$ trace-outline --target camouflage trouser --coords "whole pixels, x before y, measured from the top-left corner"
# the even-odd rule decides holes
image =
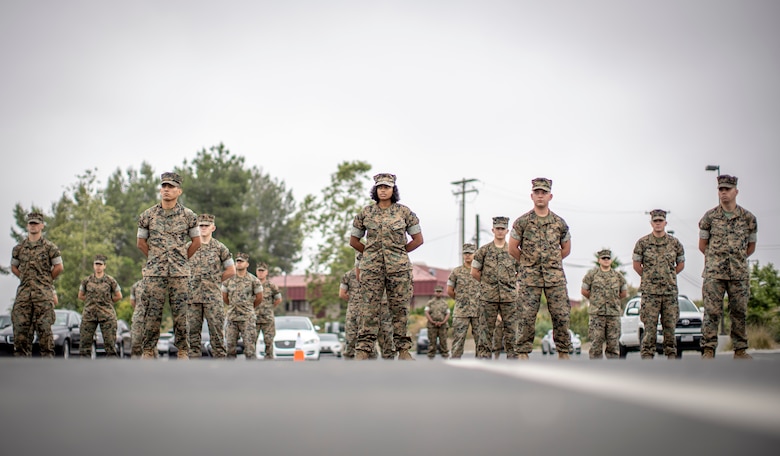
[[[143,342],[144,318],[144,308],[142,300],[137,300],[132,317],[131,330],[131,356],[135,358],[141,358],[143,350],[142,344]]]
[[[274,317],[272,314],[269,319],[267,316],[263,317],[257,316],[256,325],[256,339],[262,331],[265,347],[265,357],[273,357],[274,351],[275,323]]]
[[[521,305],[522,318],[520,324],[520,336],[517,343],[519,353],[529,354],[533,349],[533,344],[535,333],[536,318],[540,307],[542,292],[545,295],[553,326],[553,337],[557,352],[567,354],[572,351],[571,337],[569,333],[570,304],[565,284],[548,287],[541,287],[525,286],[520,288],[518,298]]]
[[[81,342],[79,350],[80,357],[85,358],[90,358],[91,354],[92,343],[96,330],[99,324],[101,332],[102,332],[106,357],[117,358],[116,344],[117,322],[116,318],[103,320],[81,320],[80,331]]]
[[[591,315],[589,323],[589,338],[591,341],[591,347],[589,351],[589,358],[594,359],[600,359],[604,354],[608,359],[619,358],[619,341],[621,330],[621,325],[620,316]],[[606,350],[603,349],[606,342]]]
[[[641,342],[640,355],[644,358],[653,357],[655,352],[657,339],[657,326],[660,313],[660,319],[663,330],[664,344],[664,355],[670,355],[675,356],[677,352],[676,347],[675,329],[679,316],[679,306],[678,299],[676,294],[664,295],[657,295],[643,294],[641,298],[640,311],[640,318],[644,326],[644,335]]]
[[[175,345],[180,353],[189,353],[188,328],[189,277],[145,277],[143,287],[144,313],[143,350],[152,353],[156,353],[160,330],[163,308],[167,297],[172,312]]]
[[[500,313],[502,319],[506,354],[508,358],[515,358],[517,354],[515,343],[517,337],[518,321],[520,315],[518,306],[516,302],[495,302],[481,301],[481,307],[482,314],[480,322],[480,335],[477,347],[477,357],[480,358],[490,359],[494,348],[494,336],[497,318]]]
[[[202,357],[202,350],[201,331],[204,319],[206,320],[208,326],[210,337],[210,343],[212,347],[212,353],[214,358],[225,358],[226,352],[224,338],[224,332],[225,316],[223,302],[217,303],[190,303],[188,309],[189,349],[189,357]]]
[[[358,321],[359,313],[358,304],[351,301],[349,301],[347,307],[345,322],[345,347],[343,356],[347,358],[354,358],[355,352],[355,347],[358,331]]]
[[[427,354],[428,358],[433,359],[438,352],[445,359],[449,357],[448,340],[448,325],[437,326],[428,324],[429,348]]]
[[[504,320],[497,320],[493,334],[493,354],[496,359],[499,357],[502,350],[505,350],[504,332],[503,323],[498,324]]]
[[[412,291],[411,280],[411,271],[405,271],[389,274],[366,271],[361,271],[361,292],[364,297],[361,301],[360,320],[356,349],[367,353],[371,353],[377,339],[380,324],[381,307],[388,307],[392,316],[394,349],[398,351],[408,351],[412,346],[411,338],[407,332],[407,320]],[[387,303],[383,303],[382,298],[386,291]]]
[[[476,345],[478,341],[479,335],[479,317],[453,317],[453,331],[452,358],[457,359],[462,356],[469,326],[471,326],[471,333]]]
[[[16,299],[11,313],[14,338],[14,356],[28,357],[32,356],[32,343],[34,339],[34,333],[38,332],[41,357],[50,358],[54,356],[54,342],[51,327],[55,319],[53,301],[46,301],[34,302]]]
[[[383,306],[380,310],[380,327],[377,336],[377,341],[379,348],[379,355],[384,359],[394,359],[397,352],[395,345],[394,338],[393,317],[388,306]],[[377,355],[375,346],[369,354],[369,359],[376,359]]]
[[[733,350],[748,349],[748,343],[746,329],[746,317],[747,305],[750,294],[749,280],[731,280],[705,279],[703,284],[702,291],[705,311],[702,332],[702,348],[716,349],[718,341],[718,330],[723,311],[724,296],[728,292],[728,309],[731,322],[731,329],[730,333]]]
[[[251,361],[256,359],[256,345],[257,335],[254,321],[228,321],[226,334],[227,358],[234,359],[237,357],[237,342],[240,335],[244,343],[244,354],[247,360]]]

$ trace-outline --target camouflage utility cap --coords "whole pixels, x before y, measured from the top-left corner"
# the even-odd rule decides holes
[[[98,255],[95,256],[94,260],[94,264],[101,264],[105,265],[107,259],[106,256],[98,254]]]
[[[249,255],[246,253],[241,252],[236,255],[236,261],[244,261],[248,262],[249,259]]]
[[[169,184],[180,188],[182,183],[182,178],[179,174],[171,172],[166,172],[161,175],[161,185],[165,184]]]
[[[443,287],[440,285],[436,285],[434,291],[437,292],[441,292],[443,291]]]
[[[476,245],[472,243],[468,243],[464,244],[462,249],[464,254],[474,254],[476,251]]]
[[[737,186],[738,179],[736,176],[726,175],[721,175],[717,177],[718,185],[718,189],[723,187],[728,188],[736,188]]]
[[[37,212],[34,212],[27,214],[27,222],[30,223],[34,223],[43,224],[44,222],[44,218],[42,214]]]
[[[508,217],[498,216],[497,217],[493,217],[493,227],[496,228],[507,228],[509,219]]]
[[[658,220],[665,221],[666,219],[667,211],[660,209],[655,209],[650,212],[652,222],[653,221],[660,221]]]
[[[262,271],[268,270],[268,266],[267,263],[263,262],[259,262],[261,263],[258,263],[256,269],[259,270],[264,270]]]
[[[612,259],[611,250],[607,249],[601,249],[597,254],[599,259],[603,258],[607,258]]]
[[[202,224],[208,224],[213,225],[215,222],[215,216],[211,214],[201,214],[197,216],[197,221],[199,225]]]
[[[532,180],[532,191],[539,189],[546,190],[544,191],[551,192],[552,180],[543,177],[539,177]]]
[[[396,176],[394,174],[386,173],[379,173],[381,174],[376,174],[373,178],[376,186],[385,185],[383,186],[395,187]]]

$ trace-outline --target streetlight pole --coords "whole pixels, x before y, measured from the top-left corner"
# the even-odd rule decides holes
[[[725,309],[723,309],[722,315],[720,321],[720,335],[724,335],[726,334],[725,329]],[[720,166],[718,165],[708,165],[705,167],[705,171],[716,171],[718,178],[720,175]]]

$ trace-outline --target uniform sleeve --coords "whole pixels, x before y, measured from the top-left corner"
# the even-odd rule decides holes
[[[593,270],[589,270],[583,278],[581,288],[584,290],[589,290],[591,285],[592,285],[593,275]]]
[[[416,214],[413,211],[409,210],[406,218],[407,232],[409,235],[413,235],[421,233],[420,221]]]
[[[359,239],[363,238],[366,232],[364,223],[365,213],[365,209],[359,212],[354,218],[351,233],[350,231],[351,236],[355,237]]]
[[[702,239],[707,240],[710,238],[711,222],[710,212],[707,212],[702,218],[699,222],[699,238]]]
[[[63,260],[61,256],[61,252],[59,248],[55,245],[52,243],[50,243],[49,253],[49,257],[51,260],[52,265],[56,265],[64,263],[63,262]]]
[[[635,245],[632,258],[633,260],[641,263],[643,260],[643,250],[642,239],[640,239]]]
[[[457,276],[453,270],[450,274],[446,283],[448,287],[456,288],[457,280]]]
[[[749,228],[748,243],[757,243],[757,219],[751,212],[750,216],[750,220],[748,226]]]
[[[221,292],[226,294],[228,293],[228,289],[227,285],[228,281],[224,281],[226,282],[223,282],[220,288]]]
[[[483,262],[486,254],[485,253],[485,248],[481,248],[477,250],[477,251],[472,262],[472,268],[481,271],[483,266]]]
[[[137,238],[142,239],[147,239],[149,236],[149,216],[148,211],[145,211],[139,216],[138,221]]]
[[[618,272],[620,283],[620,292],[627,291],[627,282],[623,274],[619,273]]]
[[[258,280],[254,282],[253,291],[254,294],[256,295],[262,293],[263,293],[264,289],[262,284],[259,279]]]
[[[566,242],[571,240],[571,235],[569,227],[567,223],[562,219],[560,219],[562,230],[560,239],[560,243],[561,245],[565,243]]]
[[[349,291],[349,273],[345,273],[342,277],[340,283],[340,289],[342,289],[346,291]]]
[[[684,248],[682,244],[679,240],[675,238],[676,244],[676,262],[677,264],[684,263],[685,259]]]
[[[514,239],[519,241],[522,240],[524,228],[524,226],[521,221],[522,217],[518,217],[513,223],[511,233],[510,231],[510,236]]]
[[[20,261],[18,257],[20,248],[18,245],[13,248],[12,252],[11,265],[13,266],[17,266],[17,268],[20,264]]]
[[[222,243],[220,251],[220,259],[222,262],[223,269],[226,269],[234,265],[234,261],[230,252],[228,248]]]
[[[81,293],[85,293],[86,291],[86,281],[88,280],[84,279],[86,280],[82,280],[79,287],[79,292]]]
[[[197,221],[197,216],[192,210],[186,211],[188,226],[189,229],[188,234],[191,239],[200,236],[200,230]]]

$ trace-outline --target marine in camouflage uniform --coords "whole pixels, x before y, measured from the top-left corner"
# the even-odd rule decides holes
[[[258,335],[262,332],[265,345],[265,355],[263,359],[268,360],[274,360],[274,346],[273,342],[275,335],[275,317],[274,310],[282,301],[282,296],[279,288],[268,279],[268,264],[260,262],[257,266],[256,271],[257,277],[260,281],[263,287],[263,297],[262,301],[256,308],[256,331]]]
[[[591,342],[589,353],[590,359],[599,359],[605,355],[609,359],[619,358],[619,341],[621,330],[621,299],[627,296],[627,283],[623,274],[612,268],[612,254],[610,249],[602,249],[597,254],[599,266],[588,271],[582,281],[581,291],[583,296],[590,300],[589,311],[589,338]],[[606,352],[602,351],[606,342]]]
[[[11,314],[14,338],[14,356],[31,357],[34,332],[38,333],[41,357],[50,358],[54,356],[54,344],[51,326],[55,321],[54,302],[55,298],[53,281],[63,270],[63,262],[59,248],[53,243],[42,237],[44,226],[44,218],[42,214],[35,212],[27,214],[27,237],[12,249],[11,270],[20,280]]]
[[[189,350],[187,317],[188,319],[190,266],[188,260],[198,249],[201,243],[196,214],[179,203],[178,199],[182,192],[181,186],[182,180],[178,174],[166,172],[161,175],[161,202],[145,211],[139,216],[137,238],[138,247],[147,258],[143,271],[144,283],[144,313],[143,352],[142,357],[147,359],[156,357],[156,346],[159,338],[163,307],[167,297],[171,310],[173,321],[174,336],[179,358],[187,359]]]
[[[355,345],[357,334],[357,330],[360,294],[358,278],[356,272],[356,268],[351,269],[343,275],[340,284],[339,295],[342,299],[347,300],[347,307],[345,321],[345,346],[343,355],[346,359],[350,359],[354,358],[355,352]]]
[[[679,315],[677,276],[684,268],[685,259],[683,245],[675,238],[666,232],[666,211],[658,209],[651,211],[651,224],[653,231],[637,241],[633,254],[633,268],[641,277],[640,287],[641,297],[640,317],[645,329],[640,348],[640,354],[643,359],[652,359],[656,350],[657,333],[656,329],[660,313],[660,319],[663,330],[664,344],[664,354],[669,358],[675,358],[677,353],[676,345],[675,330]]]
[[[143,291],[143,280],[138,280],[131,286],[130,293],[130,302],[133,309],[131,328],[131,356],[137,359],[141,357],[142,353],[144,310],[142,295]]]
[[[448,341],[448,335],[450,311],[448,303],[442,293],[444,289],[440,286],[435,286],[435,297],[429,300],[424,310],[427,320],[427,324],[429,339],[429,349],[427,355],[429,359],[434,359],[438,350],[441,356],[445,359],[449,357]]]
[[[399,360],[414,360],[409,351],[413,343],[407,332],[407,320],[412,291],[412,266],[407,254],[424,243],[418,217],[407,207],[397,203],[399,199],[395,175],[383,173],[374,176],[375,183],[370,195],[376,203],[365,207],[354,218],[349,244],[364,256],[361,262],[361,292],[363,296],[359,332],[356,347],[356,359],[368,359],[377,339],[380,323],[382,296],[386,293],[388,306],[393,318],[393,337]],[[366,235],[365,245],[359,240]],[[411,236],[412,240],[407,243],[407,234]]]
[[[463,352],[468,330],[470,325],[473,339],[476,345],[479,339],[480,328],[479,323],[480,306],[479,301],[479,284],[471,274],[471,268],[476,248],[475,244],[467,243],[462,247],[463,264],[455,268],[450,274],[447,281],[447,295],[455,300],[453,315],[453,336],[452,359],[461,359]]]
[[[491,359],[493,350],[493,337],[498,315],[502,317],[506,354],[508,359],[518,358],[515,348],[515,342],[517,335],[519,313],[516,284],[517,280],[518,264],[509,254],[506,239],[508,217],[494,217],[492,230],[494,234],[493,241],[480,247],[476,252],[473,259],[471,274],[480,284],[479,297],[481,309],[480,336],[477,345],[477,358]]]
[[[738,178],[730,175],[722,175],[717,178],[720,203],[717,207],[706,212],[699,223],[700,234],[699,249],[705,256],[705,264],[702,276],[704,280],[702,290],[705,310],[702,342],[703,358],[713,358],[717,345],[717,331],[722,317],[724,295],[728,294],[728,306],[731,323],[731,338],[735,359],[748,359],[752,358],[746,351],[748,344],[746,329],[746,313],[750,292],[748,263],[747,258],[755,251],[757,239],[757,218],[750,212],[736,204]]]
[[[533,348],[536,319],[540,307],[542,293],[545,297],[552,321],[554,342],[560,359],[568,359],[572,349],[571,337],[569,333],[570,305],[562,262],[571,252],[571,235],[566,221],[549,209],[549,202],[553,196],[551,192],[552,180],[545,178],[532,179],[532,191],[531,198],[535,207],[514,221],[509,241],[509,253],[521,264],[520,280],[518,281],[521,312],[520,333],[517,344],[520,358],[527,359]]]
[[[502,351],[505,351],[504,331],[503,329],[504,327],[502,318],[500,314],[498,314],[496,320],[495,328],[493,334],[492,347],[492,351],[494,359],[499,359]]]
[[[244,353],[246,360],[251,361],[256,359],[256,345],[257,335],[255,325],[256,320],[255,311],[263,299],[263,286],[257,277],[247,272],[249,257],[247,253],[238,253],[236,257],[236,274],[223,283],[221,288],[224,302],[228,306],[226,340],[227,338],[227,358],[235,359],[237,355],[237,346],[238,338],[241,337],[244,343]]]
[[[115,279],[105,273],[106,256],[97,254],[93,262],[94,273],[81,281],[78,298],[85,301],[80,328],[81,343],[79,351],[80,357],[87,358],[91,356],[91,344],[98,326],[102,332],[106,357],[117,358],[116,348],[117,318],[114,303],[122,298],[121,288]]]
[[[189,340],[189,357],[202,357],[201,330],[205,318],[208,326],[213,357],[222,359],[226,356],[224,331],[225,319],[224,307],[221,292],[221,284],[235,273],[234,262],[228,248],[222,243],[211,236],[216,227],[214,214],[200,214],[197,219],[201,238],[201,245],[189,260],[191,270],[190,285],[190,302],[188,312]]]

